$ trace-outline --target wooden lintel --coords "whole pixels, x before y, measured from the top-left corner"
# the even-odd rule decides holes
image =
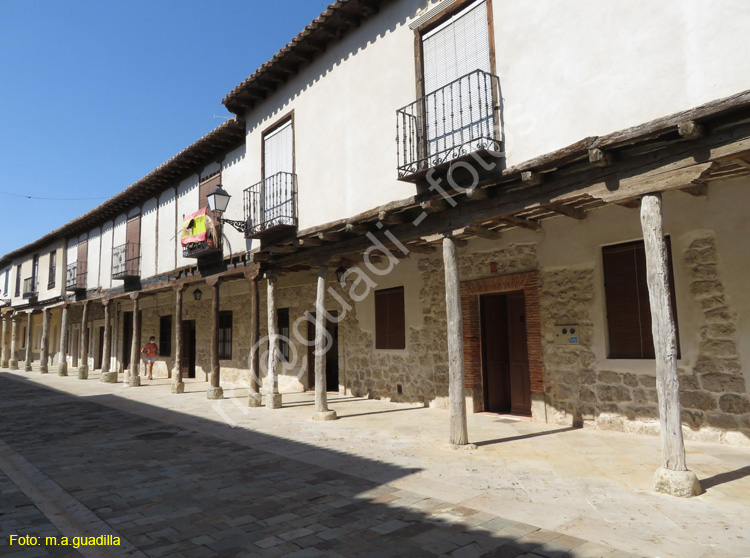
[[[469,226],[464,229],[465,233],[473,235],[477,237],[492,240],[497,240],[501,238],[502,234],[498,231],[478,226]]]
[[[704,134],[703,126],[699,124],[693,120],[687,120],[682,122],[679,122],[677,126],[679,135],[685,139],[689,140],[701,138]]]
[[[256,262],[266,262],[271,260],[273,256],[269,253],[265,252],[257,252],[252,254],[253,261]]]
[[[579,220],[584,220],[588,214],[585,211],[578,208],[561,204],[554,204],[547,207],[547,208],[556,213],[570,217]]]
[[[470,188],[466,190],[466,194],[468,198],[476,200],[485,200],[489,198],[487,190],[477,187],[473,187],[475,188]]]
[[[696,197],[704,197],[708,195],[708,183],[700,183],[694,185],[683,187],[681,191],[689,194]]]
[[[296,246],[287,246],[281,245],[283,246],[272,246],[268,249],[271,255],[282,254],[294,254],[297,250]]]
[[[321,240],[327,242],[337,242],[341,240],[341,236],[340,233],[334,232],[319,232],[317,236]]]
[[[531,186],[540,185],[543,181],[543,175],[540,173],[532,171],[523,171],[521,174],[522,182],[526,185]]]
[[[590,165],[591,164],[598,167],[607,167],[612,165],[613,159],[611,152],[598,148],[591,148],[588,152]]]
[[[406,244],[406,248],[411,252],[419,254],[433,254],[437,249],[433,246],[414,244]]]
[[[617,205],[630,209],[636,209],[640,208],[640,198],[635,198],[637,199],[621,200],[614,202]]]
[[[403,215],[399,213],[388,213],[385,211],[381,211],[378,215],[378,220],[387,225],[399,225],[404,223],[405,219]]]
[[[506,224],[529,230],[537,231],[541,231],[541,224],[538,222],[523,218],[511,216],[504,216],[499,218],[497,220]]]

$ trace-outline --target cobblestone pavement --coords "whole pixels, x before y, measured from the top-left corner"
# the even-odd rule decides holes
[[[7,475],[0,475],[0,554],[17,557],[52,555],[117,556],[288,556],[292,557],[385,556],[430,557],[436,556],[555,557],[594,557],[625,558],[633,555],[597,544],[359,478],[133,414],[0,376],[0,410],[2,417],[0,464]],[[121,547],[54,548],[7,546],[10,534],[28,534],[38,536],[96,536],[109,533],[121,537]],[[410,472],[391,465],[382,465],[390,469],[383,474],[396,479]],[[58,509],[65,511],[49,519],[41,510]]]

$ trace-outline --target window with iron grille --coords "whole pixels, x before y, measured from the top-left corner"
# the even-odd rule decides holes
[[[172,342],[172,315],[160,316],[159,341],[159,356],[171,356]]]
[[[218,351],[219,359],[227,360],[232,358],[232,326],[233,318],[232,311],[221,311],[219,314],[219,344]]]
[[[56,251],[52,251],[49,255],[49,264],[48,285],[48,289],[54,288],[56,283]]]
[[[376,349],[394,349],[398,350],[405,349],[405,324],[404,291],[403,287],[375,291],[375,311]]]
[[[15,296],[18,297],[21,295],[21,264],[16,265],[16,273],[15,292]]]
[[[655,359],[652,331],[650,304],[648,288],[644,241],[636,241],[627,243],[603,247],[602,251],[609,343],[609,359]],[[672,310],[674,320],[677,328],[677,318],[670,242],[667,237],[667,248]],[[679,335],[677,349],[679,359]]]
[[[289,345],[289,308],[279,308],[277,311],[277,325],[280,338],[279,341],[279,348],[280,358],[285,362],[289,360],[289,354],[290,350]]]

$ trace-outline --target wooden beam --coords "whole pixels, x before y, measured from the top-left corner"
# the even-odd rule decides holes
[[[327,242],[337,242],[341,240],[341,234],[336,232],[321,232],[317,235],[320,240]]]
[[[698,139],[704,135],[704,130],[702,126],[693,120],[687,120],[685,121],[679,122],[677,127],[679,135],[685,139],[689,140]]]
[[[307,238],[298,238],[294,240],[294,245],[301,248],[314,247],[321,246],[323,243],[322,239],[311,237]]]
[[[466,194],[468,198],[475,200],[485,200],[489,198],[487,190],[479,187],[473,187],[475,188],[470,188],[466,190]]]
[[[588,150],[589,158],[589,162],[593,165],[599,167],[607,167],[612,165],[613,159],[611,152],[598,148],[592,148]]]
[[[554,212],[563,215],[579,220],[584,220],[588,214],[586,212],[580,209],[574,207],[561,204],[553,204],[546,207],[546,209],[549,209]]]
[[[706,197],[708,194],[708,183],[701,183],[690,186],[687,186],[681,189],[681,191],[696,197]]]
[[[526,185],[531,186],[535,186],[541,184],[543,181],[543,176],[541,173],[530,171],[525,171],[521,173],[522,182]]]
[[[492,240],[497,240],[501,238],[502,234],[498,231],[478,226],[469,226],[464,229],[464,232],[481,238]]]
[[[370,231],[370,225],[363,223],[346,223],[345,229],[347,233],[360,235],[365,234]]]
[[[433,246],[413,244],[407,244],[405,245],[409,252],[420,254],[432,254],[436,252],[436,248]]]
[[[731,162],[740,166],[750,171],[750,161],[748,161],[742,158],[736,158],[731,161]]]
[[[449,208],[449,204],[445,198],[441,197],[435,197],[420,203],[420,206],[422,210],[429,214],[435,213],[439,212],[444,211]]]
[[[265,252],[254,252],[256,253],[252,253],[252,258],[254,262],[266,262],[271,260],[273,256],[269,253]]]
[[[640,208],[641,201],[639,197],[634,199],[624,200],[619,200],[614,202],[615,204],[628,209],[636,209]]]
[[[381,211],[378,215],[378,220],[387,225],[399,225],[405,223],[405,216],[400,213],[389,213],[385,211]]]
[[[516,217],[512,216],[505,216],[497,218],[497,220],[506,224],[525,229],[535,231],[541,231],[541,224],[538,222],[523,218]]]
[[[284,254],[292,254],[298,251],[297,247],[293,246],[286,246],[282,245],[280,246],[272,246],[269,248],[269,252],[271,255]]]

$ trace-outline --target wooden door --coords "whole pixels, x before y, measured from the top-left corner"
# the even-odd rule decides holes
[[[141,235],[141,215],[139,214],[129,218],[126,224],[126,238],[125,261],[125,271],[128,276],[139,276],[139,270],[140,243]]]
[[[338,324],[327,320],[327,330],[332,339],[332,343],[326,355],[326,391],[338,392],[339,388],[338,349]],[[314,390],[315,386],[315,354],[314,356],[315,323],[316,313],[310,313],[311,318],[308,322],[307,334],[308,344],[307,356],[308,366],[308,390]],[[331,315],[335,316],[338,314],[334,311]]]
[[[530,376],[528,358],[525,300],[524,293],[509,293],[507,302],[508,312],[509,354],[509,367],[511,406],[511,412],[515,414],[531,415]]]
[[[181,371],[183,378],[195,378],[196,374],[196,329],[195,320],[183,320],[181,325],[182,329],[181,336],[182,340],[181,355]]]
[[[503,294],[489,294],[480,297],[481,330],[485,409],[492,412],[507,413],[511,411],[510,375],[509,366],[509,343],[507,309],[507,297]]]
[[[128,369],[130,362],[132,341],[133,337],[133,311],[126,311],[122,313],[123,332],[122,355],[123,369]]]
[[[78,248],[76,272],[76,287],[81,289],[86,288],[87,282],[87,268],[88,246],[88,240],[83,240],[78,244]]]
[[[95,369],[101,369],[103,362],[103,353],[105,333],[105,329],[102,325],[99,328],[99,334],[97,356],[95,365]]]

